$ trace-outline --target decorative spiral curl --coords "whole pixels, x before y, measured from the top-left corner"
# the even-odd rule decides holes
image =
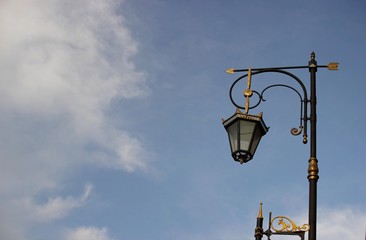
[[[291,134],[295,136],[300,135],[302,133],[303,127],[304,126],[299,126],[299,128],[292,128],[291,130]]]
[[[308,224],[304,224],[301,226],[297,226],[295,223],[295,222],[288,218],[283,216],[278,216],[274,218],[273,218],[271,223],[272,229],[273,230],[277,233],[290,232],[305,232],[310,230],[310,225]],[[277,225],[282,226],[279,228],[275,228],[273,225],[273,224],[276,219],[278,221],[277,224]]]

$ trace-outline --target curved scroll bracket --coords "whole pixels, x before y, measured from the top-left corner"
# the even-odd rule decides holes
[[[295,136],[299,135],[303,132],[303,143],[306,144],[307,142],[307,106],[308,102],[307,93],[306,89],[302,81],[297,77],[291,73],[280,69],[265,69],[254,71],[249,69],[249,73],[240,77],[234,82],[230,88],[230,99],[233,105],[240,109],[244,109],[247,113],[249,109],[253,109],[260,105],[263,101],[267,101],[264,98],[264,93],[269,89],[276,87],[283,87],[288,88],[296,92],[300,99],[300,123],[298,128],[292,128],[290,132]],[[299,83],[303,91],[303,96],[299,91],[293,87],[288,85],[282,84],[274,84],[267,87],[263,89],[260,93],[254,90],[250,90],[251,76],[258,74],[266,72],[274,72],[284,74],[289,76]],[[239,81],[248,76],[248,84],[247,88],[244,92],[244,97],[246,98],[246,102],[245,107],[241,106],[234,101],[233,94],[233,88]],[[253,93],[258,96],[258,102],[251,106],[249,104],[249,97],[252,97]],[[250,91],[250,95],[245,93]]]

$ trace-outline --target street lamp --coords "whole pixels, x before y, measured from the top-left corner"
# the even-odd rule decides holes
[[[338,63],[330,63],[327,65],[317,65],[313,51],[307,66],[295,66],[270,68],[240,69],[237,70],[232,68],[226,71],[231,74],[238,72],[246,72],[248,73],[238,78],[232,85],[230,89],[230,98],[233,105],[237,107],[236,113],[226,120],[223,120],[223,124],[228,134],[233,159],[241,163],[245,163],[252,159],[262,136],[266,134],[268,130],[262,118],[262,114],[256,115],[250,115],[249,110],[255,108],[264,100],[263,95],[267,90],[276,87],[283,87],[288,88],[296,92],[300,99],[300,126],[291,130],[292,135],[299,135],[303,132],[303,142],[305,145],[308,141],[307,126],[310,121],[310,155],[308,168],[309,194],[309,218],[308,223],[299,227],[293,221],[286,217],[281,216],[272,218],[270,213],[269,227],[267,231],[263,231],[262,203],[257,220],[257,226],[255,232],[255,236],[257,240],[262,239],[264,233],[269,238],[272,234],[287,235],[298,235],[303,239],[305,232],[309,231],[308,240],[316,240],[317,191],[318,170],[318,161],[316,156],[316,73],[318,68],[327,68],[330,70],[338,70]],[[300,85],[301,91],[289,85],[281,84],[274,84],[265,88],[260,92],[251,89],[252,76],[264,73],[278,73],[286,75],[290,77]],[[244,107],[235,102],[233,96],[233,89],[236,84],[247,76],[247,87],[244,91],[245,103]],[[297,76],[285,70],[290,69],[305,69],[306,67],[310,73],[310,101],[308,98],[307,89],[302,81]],[[255,104],[251,105],[249,101],[253,94],[257,95],[259,101]],[[280,229],[273,228],[272,224],[274,220],[278,220],[278,224],[285,226]],[[310,110],[308,113],[308,105],[310,105]],[[310,117],[307,116],[310,112]]]
[[[262,114],[256,115],[251,115],[242,113],[238,108],[236,112],[233,116],[222,122],[228,134],[233,159],[243,164],[251,160],[256,150],[261,138],[268,130],[262,118]]]

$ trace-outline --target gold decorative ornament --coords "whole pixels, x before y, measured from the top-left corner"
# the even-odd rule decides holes
[[[310,225],[308,224],[304,224],[301,226],[297,226],[294,221],[293,221],[287,217],[283,216],[278,216],[274,218],[273,218],[271,222],[271,228],[277,233],[285,233],[302,232],[306,232],[310,230]],[[273,222],[274,224],[275,220],[277,220],[277,225],[281,226],[279,227],[281,228],[275,228]]]
[[[225,72],[230,74],[234,74],[234,70],[236,69],[233,68],[229,68],[231,69],[227,69]]]
[[[303,142],[305,145],[308,141],[308,135],[305,133],[303,136]]]
[[[257,219],[258,218],[264,219],[263,218],[263,212],[262,208],[263,204],[261,203],[260,202],[260,207],[258,215]]]
[[[319,174],[318,161],[316,158],[312,157],[311,157],[309,161],[308,172],[308,179],[310,180],[315,179],[315,180],[319,179],[318,172]]]
[[[339,63],[337,62],[330,62],[327,66],[328,70],[338,70],[338,67]]]
[[[251,89],[251,69],[248,69],[248,73],[247,88],[244,92],[244,95],[246,99],[245,106],[245,113],[247,114],[249,111],[249,99],[253,94],[252,90]]]
[[[303,127],[304,126],[299,126],[299,128],[292,128],[291,130],[291,134],[295,136],[300,135],[302,133]]]

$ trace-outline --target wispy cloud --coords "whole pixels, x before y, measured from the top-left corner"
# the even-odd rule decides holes
[[[18,1],[6,1],[2,7],[1,43],[2,41],[0,64],[3,68],[0,74],[1,80],[1,108],[8,114],[17,114],[18,119],[25,118],[29,121],[37,121],[39,125],[54,122],[54,127],[60,129],[66,134],[62,134],[63,142],[75,139],[80,143],[89,144],[96,144],[99,148],[120,160],[112,162],[130,170],[137,168],[144,164],[131,165],[129,153],[134,153],[119,146],[133,144],[137,147],[142,144],[135,144],[137,140],[129,137],[128,133],[115,128],[108,118],[105,113],[109,109],[112,99],[125,99],[144,96],[148,93],[144,80],[144,75],[136,70],[131,59],[137,51],[137,44],[133,39],[129,31],[124,25],[124,19],[115,13],[116,5],[114,1],[58,1],[29,1],[25,3]],[[52,128],[43,130],[56,131]]]
[[[32,219],[32,221],[48,221],[57,219],[65,217],[69,212],[76,208],[81,207],[85,203],[88,198],[90,194],[92,189],[92,185],[86,185],[84,192],[81,196],[77,198],[70,196],[65,198],[61,197],[53,197],[49,198],[46,202],[42,204],[38,203],[35,203],[33,199],[26,199],[23,203],[22,209],[26,209],[28,213],[27,217]]]
[[[118,128],[108,114],[114,100],[127,101],[132,98],[141,98],[149,94],[144,74],[136,69],[132,60],[138,49],[138,45],[127,28],[123,16],[117,13],[118,1],[110,0],[103,1],[93,0],[74,1],[70,0],[34,0],[28,1],[6,0],[0,2],[0,110],[2,114],[0,121],[0,196],[2,200],[2,213],[9,218],[6,234],[0,230],[0,239],[19,239],[27,233],[22,233],[22,224],[26,225],[27,221],[21,213],[21,209],[14,210],[14,200],[29,199],[29,204],[33,206],[35,198],[51,189],[56,189],[63,179],[68,169],[91,164],[128,171],[145,170],[149,168],[146,155],[142,154],[143,142],[133,136],[125,129]],[[51,198],[44,204],[34,206],[39,219],[56,219],[67,215],[67,212],[83,204],[90,191],[88,187],[83,197]]]
[[[362,239],[365,237],[366,221],[366,214],[365,209],[353,206],[344,206],[346,207],[326,208],[319,208],[318,239],[331,240],[354,239]]]
[[[76,229],[75,229],[68,232],[65,237],[64,240],[111,240],[113,239],[109,237],[108,232],[106,228],[86,227],[81,227]]]

